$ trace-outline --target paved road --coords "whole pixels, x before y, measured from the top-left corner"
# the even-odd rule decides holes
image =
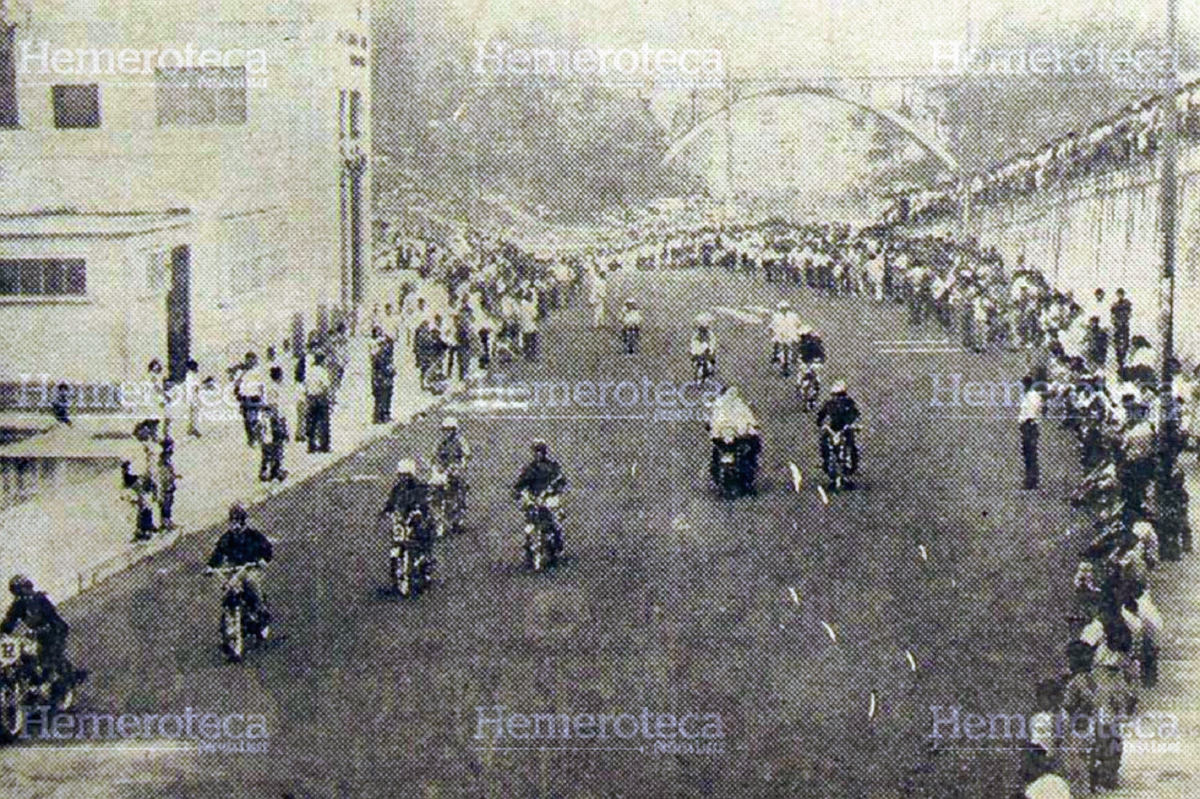
[[[724,275],[686,273],[614,280],[612,295],[641,298],[648,316],[641,355],[623,356],[613,331],[592,331],[582,308],[554,320],[539,364],[514,366],[505,381],[686,382],[689,321],[700,308],[717,308],[721,375],[739,383],[765,423],[761,494],[727,504],[706,489],[707,442],[700,422],[657,420],[645,407],[555,407],[460,401],[455,406],[475,451],[470,532],[445,544],[441,585],[413,604],[384,595],[386,543],[373,523],[397,458],[435,443],[436,419],[419,422],[253,510],[255,521],[279,541],[268,583],[279,635],[240,667],[222,664],[217,651],[217,586],[199,570],[217,531],[197,536],[68,604],[75,656],[93,670],[86,705],[102,713],[262,713],[270,738],[267,754],[135,749],[171,741],[88,742],[92,747],[10,748],[0,752],[10,795],[43,797],[76,778],[67,795],[107,797],[670,797],[999,796],[1014,774],[1013,742],[931,741],[931,704],[982,713],[1028,712],[1034,681],[1058,663],[1073,561],[1064,532],[1072,520],[1061,497],[1074,478],[1066,441],[1054,430],[1043,434],[1045,490],[1021,493],[1013,407],[932,407],[932,374],[997,383],[1020,375],[1024,356],[964,354],[931,328],[912,330],[898,308],[793,294],[802,314],[823,330],[831,351],[826,377],[845,376],[865,412],[863,488],[824,503],[816,490],[815,427],[796,405],[793,385],[772,373],[765,330],[756,321],[781,295],[779,287]],[[519,714],[720,714],[723,753],[659,754],[647,739],[477,740],[477,705]],[[519,516],[506,493],[535,434],[547,438],[571,479],[568,565],[553,575],[528,575],[517,569]],[[787,463],[796,462],[806,481],[793,492]]]

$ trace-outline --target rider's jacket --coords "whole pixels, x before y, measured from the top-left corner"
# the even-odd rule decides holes
[[[455,435],[444,439],[440,444],[434,458],[436,464],[441,471],[445,471],[452,467],[460,467],[464,465],[466,460],[472,454],[467,441],[459,436]]]
[[[67,622],[60,616],[54,604],[44,592],[35,592],[29,595],[15,598],[2,622],[0,622],[0,632],[7,634],[12,633],[18,625],[23,623],[39,641],[49,638],[60,638],[65,637],[69,629]]]
[[[536,458],[522,470],[514,487],[514,492],[518,494],[523,491],[528,491],[535,496],[543,493],[556,483],[565,488],[565,482],[560,465],[551,458]]]
[[[429,516],[428,497],[428,486],[411,475],[401,475],[392,488],[384,511],[405,517],[415,511],[421,511],[425,516]]]
[[[818,425],[828,424],[833,430],[840,430],[854,423],[859,417],[859,411],[853,399],[846,395],[833,395],[822,406],[818,413],[816,421]]]
[[[228,566],[238,566],[259,561],[269,562],[273,556],[273,548],[267,537],[257,530],[243,526],[233,526],[220,537],[208,563],[210,568],[218,568]]]

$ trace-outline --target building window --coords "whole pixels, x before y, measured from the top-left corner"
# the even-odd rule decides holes
[[[15,26],[7,26],[0,22],[0,128],[15,128],[19,123],[16,88]]]
[[[155,74],[157,121],[158,126],[240,125],[247,121],[247,83],[245,67],[188,68],[157,70]]]
[[[361,118],[362,94],[357,91],[351,91],[349,95],[349,135],[351,139],[359,139],[361,132],[360,124]]]
[[[99,87],[95,84],[87,85],[64,85],[52,87],[52,97],[54,112],[55,126],[60,129],[93,128],[100,127]]]
[[[84,259],[0,259],[0,297],[79,297],[86,295],[86,268]]]

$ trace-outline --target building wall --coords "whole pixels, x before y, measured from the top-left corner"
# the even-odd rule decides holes
[[[1159,274],[1162,265],[1158,247],[1159,177],[1160,162],[1150,161],[1127,170],[1092,177],[1005,202],[973,208],[964,232],[975,235],[983,246],[996,246],[1011,270],[1021,256],[1029,266],[1041,269],[1054,284],[1086,301],[1098,286],[1110,294],[1118,287],[1125,288],[1134,307],[1133,332],[1158,341]],[[1175,293],[1175,340],[1177,352],[1192,363],[1200,363],[1200,328],[1193,321],[1200,318],[1200,148],[1193,145],[1181,148],[1179,233]],[[921,228],[917,232],[958,234],[963,229],[957,220],[949,219]]]
[[[163,213],[171,209],[190,209],[193,221],[174,243],[191,246],[193,350],[207,372],[227,365],[209,361],[284,338],[297,311],[313,320],[317,306],[339,304],[346,298],[340,197],[346,150],[341,134],[339,91],[355,90],[362,96],[359,149],[370,152],[369,54],[367,4],[348,0],[264,4],[241,0],[165,3],[137,0],[111,4],[74,0],[37,0],[17,19],[19,129],[0,130],[0,214],[11,219],[53,211],[64,215]],[[86,239],[69,244],[88,253],[89,302],[0,302],[0,341],[12,341],[9,331],[24,334],[30,346],[0,345],[0,382],[32,366],[73,379],[118,379],[141,376],[147,357],[165,357],[165,287],[121,308],[109,299],[126,284],[119,278],[138,248],[158,243]],[[36,56],[43,41],[54,50],[184,50],[229,52],[230,65],[247,67],[246,123],[237,125],[159,126],[154,74],[95,73],[86,65],[78,75],[43,70],[42,60],[23,57],[26,42]],[[101,122],[99,129],[55,129],[49,84],[99,83]],[[0,235],[0,257],[37,257],[57,251],[62,241]],[[75,330],[100,330],[105,343],[125,339],[120,348],[106,345],[107,359],[83,358],[67,348]],[[363,264],[370,264],[369,190],[364,188]],[[265,65],[249,54],[255,49],[265,52]]]

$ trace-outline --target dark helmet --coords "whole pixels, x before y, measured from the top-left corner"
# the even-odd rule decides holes
[[[9,586],[10,592],[15,595],[22,595],[32,593],[34,588],[34,583],[29,577],[23,574],[16,574],[10,579]]]
[[[230,524],[244,524],[248,519],[248,514],[244,506],[240,503],[233,503],[229,509],[228,516]]]
[[[535,455],[542,456],[548,455],[548,445],[546,441],[542,439],[536,439],[531,442],[531,450]]]

